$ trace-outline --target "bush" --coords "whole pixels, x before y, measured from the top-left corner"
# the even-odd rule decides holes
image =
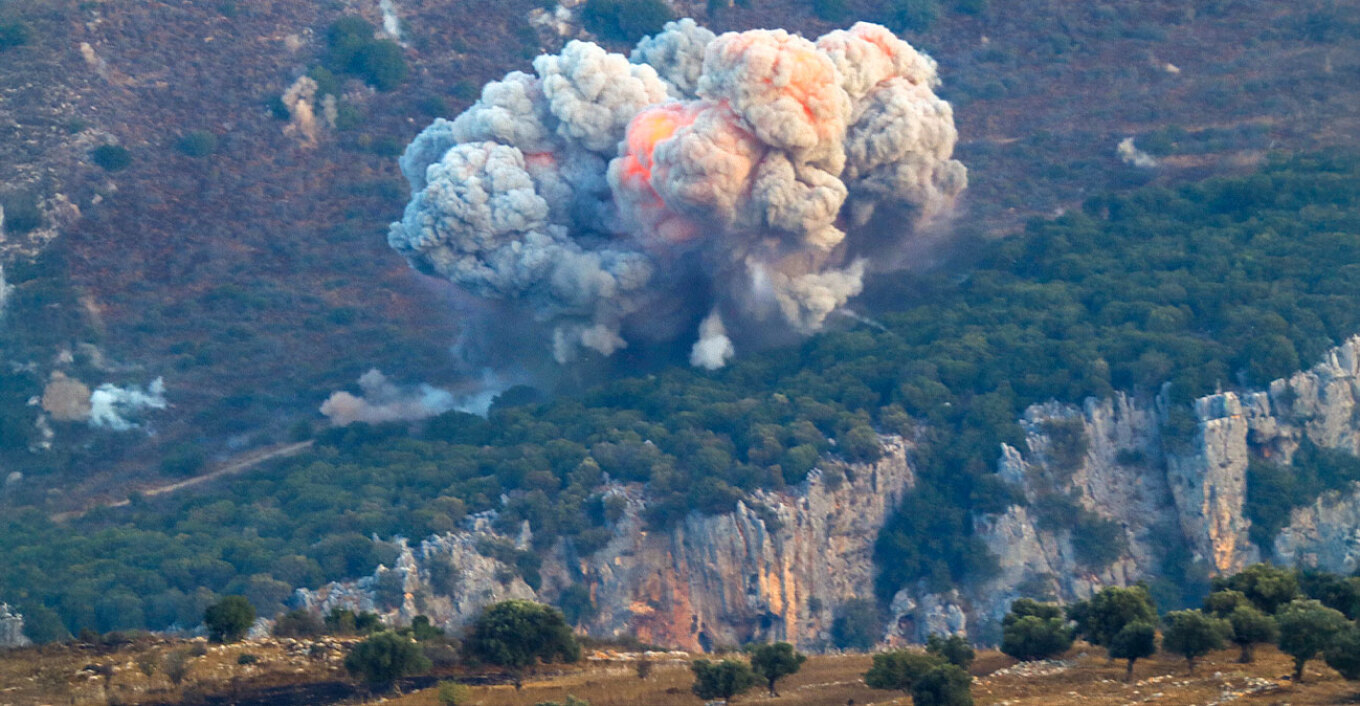
[[[872,600],[859,598],[848,601],[840,607],[833,621],[832,630],[832,641],[837,648],[867,651],[873,648],[882,636],[882,622],[879,609]]]
[[[972,677],[964,668],[953,664],[944,664],[931,669],[916,682],[911,690],[913,706],[974,706],[970,690]]]
[[[241,653],[237,659],[237,664],[242,666],[258,664],[259,660],[256,655],[248,653]]]
[[[392,91],[405,80],[409,72],[401,47],[391,40],[374,38],[375,28],[359,16],[347,16],[339,19],[329,27],[327,34],[329,48],[327,63],[330,71],[357,76],[380,91]],[[324,93],[336,93],[338,88],[330,81],[326,81]]]
[[[391,632],[381,632],[366,639],[354,647],[343,662],[347,671],[371,684],[384,685],[391,684],[401,677],[421,673],[431,668],[431,663],[414,641]]]
[[[865,683],[871,688],[885,690],[899,690],[910,694],[916,685],[929,672],[947,664],[938,656],[902,649],[873,655],[872,666],[864,676]]]
[[[733,659],[726,659],[716,663],[701,659],[692,662],[690,666],[695,678],[691,691],[701,699],[708,700],[720,699],[726,701],[758,684],[758,678],[747,663]]]
[[[324,633],[325,625],[320,618],[309,611],[300,609],[287,612],[278,618],[272,630],[272,634],[278,637],[315,637]]]
[[[930,634],[927,640],[926,647],[927,653],[937,656],[949,663],[967,670],[975,659],[975,652],[965,637],[958,635],[943,636],[936,634]]]
[[[0,52],[27,44],[31,38],[31,34],[29,29],[25,24],[16,21],[0,23]]]
[[[437,693],[437,699],[441,706],[465,706],[471,703],[472,693],[470,688],[463,684],[451,681],[441,681],[438,686]]]
[[[163,474],[175,476],[191,476],[199,472],[207,462],[201,450],[191,444],[181,444],[171,449],[160,462],[160,469]]]
[[[209,156],[216,152],[218,144],[218,138],[212,132],[205,130],[194,130],[182,136],[177,143],[177,148],[182,154],[194,158],[201,158]]]
[[[1071,647],[1074,640],[1074,631],[1068,627],[1061,608],[1056,605],[1042,603],[1029,599],[1018,599],[1012,603],[1011,611],[1003,618],[1003,635],[1001,648],[1004,653],[1022,661],[1029,661],[1054,658],[1064,653]]]
[[[574,662],[580,658],[580,647],[561,612],[551,607],[523,600],[509,600],[487,607],[474,624],[465,644],[465,652],[476,660],[505,668],[510,671],[517,689],[521,687],[523,671],[536,663],[557,661]]]
[[[91,151],[91,159],[98,166],[108,172],[116,172],[127,168],[131,163],[131,153],[125,148],[118,145],[103,145]]]
[[[6,197],[0,205],[3,210],[3,225],[5,233],[16,235],[26,234],[42,226],[44,222],[43,215],[37,199],[33,194],[23,193]]]
[[[938,17],[939,8],[936,0],[896,0],[891,9],[890,25],[900,31],[910,31],[923,32],[929,30]]]
[[[631,44],[645,36],[654,34],[662,30],[665,23],[674,18],[667,4],[658,0],[587,0],[581,13],[582,24],[589,31],[604,39]]]

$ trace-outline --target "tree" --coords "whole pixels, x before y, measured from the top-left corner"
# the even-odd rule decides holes
[[[751,666],[755,673],[767,680],[770,694],[777,697],[776,680],[797,673],[806,660],[806,656],[798,653],[790,643],[778,642],[773,644],[758,645],[751,650],[750,657]]]
[[[477,620],[464,646],[467,654],[478,660],[507,669],[511,674],[517,689],[521,688],[523,671],[539,662],[576,662],[580,657],[580,647],[561,612],[548,606],[524,600],[509,600],[488,607]]]
[[[1128,587],[1106,587],[1088,600],[1070,606],[1068,616],[1077,623],[1077,632],[1094,645],[1109,647],[1115,637],[1128,625],[1137,622],[1155,625],[1157,618],[1156,607],[1144,586]]]
[[[1059,607],[1051,604],[1042,604],[1030,599],[1019,599],[1012,604],[1012,610],[1004,617],[1001,650],[1006,654],[1022,661],[1049,659],[1065,653],[1071,646],[1075,638],[1073,629],[1068,626]]]
[[[1127,659],[1126,681],[1133,681],[1134,665],[1136,660],[1152,656],[1156,651],[1156,630],[1153,623],[1140,620],[1125,625],[1108,643],[1109,656],[1113,659]]]
[[[1296,599],[1284,606],[1276,616],[1279,632],[1279,649],[1294,658],[1293,678],[1296,683],[1303,681],[1305,664],[1332,644],[1333,640],[1350,625],[1341,612],[1323,606],[1318,600]]]
[[[725,659],[715,664],[707,660],[697,660],[691,663],[691,669],[695,677],[692,690],[695,695],[704,700],[719,699],[728,700],[758,684],[758,678],[747,663],[733,659]]]
[[[368,638],[354,646],[343,662],[349,673],[373,685],[390,685],[403,676],[418,674],[427,670],[432,666],[417,644],[410,639],[391,632],[382,632]]]
[[[226,597],[206,609],[204,615],[204,623],[209,632],[210,639],[216,642],[235,642],[243,638],[256,619],[255,609],[244,596],[235,595]]]
[[[1336,635],[1331,643],[1324,652],[1324,658],[1327,664],[1337,671],[1344,678],[1351,681],[1360,680],[1360,627],[1352,624]]]
[[[1199,610],[1183,610],[1168,613],[1164,618],[1164,626],[1162,642],[1164,650],[1186,657],[1189,674],[1193,674],[1196,660],[1214,650],[1221,649],[1231,628],[1227,620],[1209,616]]]
[[[970,667],[975,657],[975,652],[973,648],[964,637],[957,635],[944,636],[936,634],[930,634],[927,639],[926,648],[927,653],[939,657],[945,661],[966,670]]]
[[[315,637],[324,633],[325,625],[321,619],[311,612],[304,609],[299,609],[285,613],[277,619],[271,633],[277,637]]]
[[[911,691],[914,706],[973,706],[970,689],[972,677],[963,667],[953,664],[942,664],[927,672],[915,683]]]
[[[942,665],[944,661],[937,656],[909,650],[897,650],[874,655],[871,668],[865,675],[865,682],[870,688],[886,690],[899,690],[909,694],[918,681],[933,669]]]
[[[1262,611],[1268,614],[1274,614],[1284,605],[1295,599],[1299,594],[1299,584],[1296,574],[1292,571],[1262,563],[1253,565],[1230,577],[1213,579],[1213,587],[1215,591],[1226,589],[1238,591]]]
[[[1204,600],[1203,610],[1207,613],[1220,618],[1227,618],[1238,608],[1245,605],[1250,606],[1254,605],[1239,591],[1228,589],[1212,591]]]
[[[1248,603],[1236,608],[1227,616],[1232,630],[1232,641],[1241,648],[1240,663],[1249,663],[1253,662],[1253,648],[1255,644],[1275,642],[1279,634],[1275,619]]]

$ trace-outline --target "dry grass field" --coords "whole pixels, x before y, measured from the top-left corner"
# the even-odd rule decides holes
[[[437,706],[437,688],[364,698],[353,696],[355,689],[335,689],[346,679],[339,665],[344,647],[335,643],[312,654],[308,644],[273,640],[226,646],[165,640],[147,640],[110,651],[67,646],[0,652],[0,706],[142,704],[270,703],[269,690],[285,685],[317,684],[315,700],[286,703],[385,703],[406,706]],[[1163,655],[1137,663],[1135,683],[1123,682],[1124,663],[1108,663],[1102,650],[1077,648],[1062,662],[1020,664],[992,650],[978,654],[973,694],[977,706],[1121,706],[1131,704],[1178,706],[1331,706],[1360,702],[1360,683],[1348,683],[1319,660],[1310,663],[1304,683],[1294,686],[1287,678],[1292,661],[1271,647],[1259,650],[1256,664],[1239,665],[1234,651],[1220,651],[1203,660],[1192,677],[1186,673],[1185,662]],[[689,691],[692,680],[686,661],[656,662],[648,679],[639,679],[634,662],[592,662],[580,668],[554,669],[527,680],[521,692],[508,685],[470,687],[472,706],[530,706],[574,696],[596,706],[699,706],[700,700]],[[788,706],[840,706],[852,702],[857,706],[908,706],[912,700],[903,694],[868,689],[861,680],[872,659],[867,655],[813,656],[799,674],[781,681],[778,699],[757,688],[736,699],[736,703]],[[204,652],[192,660],[181,687],[170,683],[163,666],[169,653],[186,649]],[[105,677],[87,666],[112,666],[106,691]],[[238,665],[240,654],[255,655],[257,664]],[[350,693],[344,702],[326,694]],[[149,678],[140,666],[155,663]]]
[[[1137,663],[1134,684],[1124,683],[1124,663],[1108,663],[1101,649],[1074,650],[1066,663],[1019,664],[996,652],[981,652],[975,666],[974,700],[978,706],[1105,706],[1146,703],[1173,706],[1215,706],[1228,703],[1279,706],[1315,706],[1359,703],[1360,684],[1346,682],[1320,661],[1311,662],[1304,683],[1292,686],[1286,677],[1291,670],[1291,660],[1273,648],[1259,649],[1256,664],[1238,665],[1236,651],[1217,652],[1200,662],[1193,677],[1186,674],[1185,662],[1164,655]],[[589,701],[592,706],[695,706],[701,702],[690,693],[691,675],[685,663],[657,664],[648,680],[640,680],[631,664],[596,665],[577,672],[526,683],[521,693],[509,686],[473,687],[470,704],[481,706],[527,706],[546,701],[564,701],[568,694]],[[868,689],[860,678],[872,660],[866,655],[812,657],[800,673],[781,682],[779,699],[754,688],[735,702],[798,706],[840,706],[852,699],[857,706],[907,706],[912,700],[902,694]],[[436,689],[429,689],[389,701],[404,706],[434,706],[438,704]]]

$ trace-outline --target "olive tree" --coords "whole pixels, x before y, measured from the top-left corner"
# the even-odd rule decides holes
[[[751,650],[750,655],[751,666],[755,673],[767,680],[770,695],[777,697],[776,685],[777,679],[797,673],[807,658],[795,650],[792,644],[785,642],[779,642],[772,644],[758,645]]]
[[[1228,621],[1210,616],[1199,610],[1184,610],[1169,612],[1163,619],[1164,626],[1162,643],[1165,650],[1185,657],[1189,673],[1193,675],[1196,660],[1214,650],[1223,648],[1225,640],[1231,629]]]
[[[1306,663],[1329,647],[1350,625],[1343,614],[1334,609],[1328,608],[1316,600],[1296,599],[1284,606],[1276,616],[1279,632],[1279,649],[1294,658],[1293,680],[1297,683],[1303,680]]]
[[[464,645],[465,652],[476,660],[505,668],[509,671],[517,689],[521,688],[524,671],[539,662],[575,662],[580,659],[581,649],[562,613],[551,607],[526,600],[509,600],[487,607],[475,623]]]

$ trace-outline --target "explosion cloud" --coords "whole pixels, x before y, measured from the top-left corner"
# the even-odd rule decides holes
[[[951,106],[933,93],[938,81],[935,62],[883,27],[862,22],[812,41],[778,29],[715,35],[686,18],[641,41],[628,58],[579,40],[534,61],[534,75],[516,71],[484,87],[480,101],[453,120],[438,119],[411,143],[399,162],[414,194],[401,221],[392,225],[388,242],[418,269],[450,279],[458,288],[532,320],[559,363],[575,359],[584,349],[609,355],[633,342],[692,340],[691,363],[710,369],[720,367],[747,341],[819,331],[828,316],[861,291],[867,256],[910,239],[916,226],[949,209],[966,185],[966,169],[951,156],[957,140]],[[892,212],[891,227],[871,225],[882,208]]]

